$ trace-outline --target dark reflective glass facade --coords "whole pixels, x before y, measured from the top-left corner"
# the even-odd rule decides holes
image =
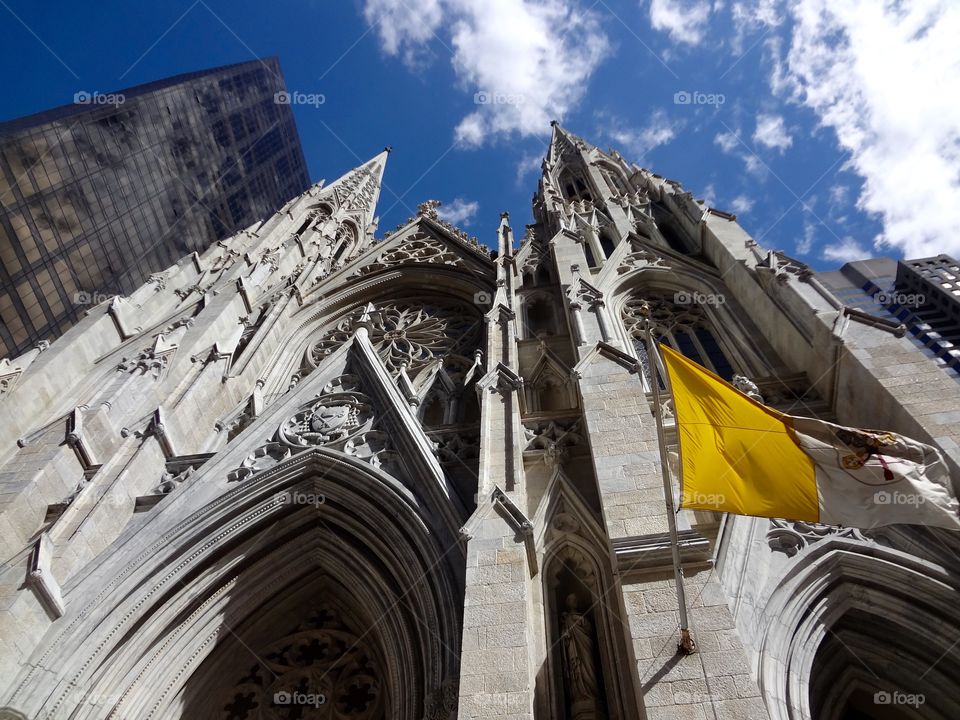
[[[0,357],[17,355],[44,339],[54,339],[78,320],[86,309],[112,294],[128,294],[155,272],[267,216],[309,186],[309,178],[290,106],[274,100],[286,88],[276,57],[169,78],[106,96],[80,98],[76,103],[0,125]]]

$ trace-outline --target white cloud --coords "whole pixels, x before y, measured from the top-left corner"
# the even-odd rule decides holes
[[[774,35],[767,38],[764,42],[764,62],[770,67],[769,84],[772,93],[777,96],[783,95],[790,85],[783,57],[782,39],[778,36]]]
[[[731,209],[736,213],[747,213],[753,208],[754,204],[752,199],[745,195],[738,195],[731,203]]]
[[[462,198],[456,198],[450,203],[445,205],[441,205],[437,210],[438,215],[445,221],[454,225],[469,225],[471,221],[476,215],[479,209],[479,203],[476,201],[466,201]]]
[[[643,163],[647,154],[655,148],[668,143],[676,137],[679,125],[671,121],[664,110],[657,110],[650,117],[648,125],[639,129],[629,126],[620,119],[606,115],[600,115],[602,126],[599,133],[610,138],[616,149],[622,152],[632,162]]]
[[[516,179],[518,187],[522,185],[527,177],[535,173],[539,173],[543,162],[543,153],[538,153],[524,154],[517,163],[516,168]]]
[[[576,0],[365,0],[365,16],[369,22],[376,23],[383,50],[391,55],[401,55],[408,63],[421,57],[435,33],[454,50],[452,63],[460,85],[476,103],[476,109],[461,120],[455,131],[456,140],[466,146],[478,146],[494,138],[512,135],[542,135],[549,132],[549,120],[560,119],[579,104],[586,91],[590,77],[609,51],[609,43],[595,12],[581,9]]]
[[[738,155],[743,162],[746,170],[748,173],[760,179],[765,178],[767,170],[760,158],[748,151],[738,137],[739,129],[736,133],[732,131],[724,132],[717,134],[714,138],[714,143],[719,146],[724,153],[734,155]],[[738,148],[743,149],[743,152],[738,151]]]
[[[851,237],[845,237],[839,242],[827,245],[823,249],[821,256],[823,259],[840,263],[844,263],[871,257],[871,252],[862,246],[855,240]]]
[[[706,23],[711,11],[710,3],[705,0],[694,2],[687,0],[651,0],[650,9],[650,19],[652,27],[656,30],[667,32],[673,42],[697,45],[704,39]]]
[[[846,186],[837,184],[831,187],[829,193],[831,203],[838,205],[842,205],[846,203],[850,189]]]
[[[740,57],[744,52],[744,40],[747,34],[755,30],[759,27],[779,25],[783,18],[783,14],[781,6],[782,0],[751,0],[747,2],[741,1],[732,3],[731,10],[731,17],[736,31],[731,41],[731,47],[734,54]],[[753,46],[748,46],[747,51],[748,53]]]
[[[804,220],[804,237],[797,243],[796,248],[799,255],[806,255],[811,251],[815,238],[816,226],[809,220]]]
[[[376,24],[384,50],[390,55],[402,54],[407,64],[415,64],[420,60],[426,44],[441,25],[443,18],[443,11],[440,0],[366,0],[364,11],[365,19],[372,25]]]
[[[960,235],[956,231],[955,213],[960,204],[960,91],[960,5],[954,0],[922,0],[886,4],[871,0],[794,0],[791,8],[796,25],[788,58],[789,73],[795,89],[795,99],[815,110],[823,124],[835,130],[840,146],[851,155],[848,166],[865,179],[857,206],[882,218],[883,230],[876,243],[901,249],[910,258],[945,252],[960,254]]]
[[[713,182],[705,188],[703,195],[703,200],[707,207],[716,207],[716,190]]]
[[[731,152],[740,144],[735,134],[731,132],[726,132],[717,134],[714,139],[714,143],[720,146],[723,151],[727,153]]]
[[[743,154],[741,157],[744,162],[747,172],[756,177],[766,177],[767,169],[763,162],[755,155],[747,154]]]
[[[792,145],[792,139],[787,130],[782,116],[762,113],[757,115],[757,126],[753,136],[753,141],[759,145],[772,149],[776,149],[782,152]]]

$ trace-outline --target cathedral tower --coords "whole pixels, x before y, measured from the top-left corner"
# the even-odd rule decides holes
[[[639,338],[644,330],[782,411],[898,431],[939,447],[957,477],[960,391],[955,371],[922,352],[895,321],[843,305],[803,263],[759,247],[728,213],[708,208],[680,186],[555,126],[533,203],[535,223],[515,232],[505,212],[488,247],[442,219],[431,200],[404,224],[378,236],[376,211],[387,150],[327,186],[320,182],[267,219],[157,274],[132,294],[102,303],[55,343],[6,361],[0,371],[0,536],[6,561],[0,582],[0,718],[264,718],[638,720],[645,718],[832,718],[870,716],[884,697],[914,702],[903,717],[958,718],[960,542],[949,532],[910,525],[869,532],[687,510],[676,516],[697,654],[676,653],[678,618],[648,356]],[[662,416],[671,463],[677,430],[668,404]]]

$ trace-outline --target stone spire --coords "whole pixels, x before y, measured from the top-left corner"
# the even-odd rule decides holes
[[[375,212],[380,193],[386,162],[391,148],[386,148],[370,160],[345,174],[326,188],[325,192],[332,193],[339,209],[354,217],[358,224],[365,229],[375,224]]]

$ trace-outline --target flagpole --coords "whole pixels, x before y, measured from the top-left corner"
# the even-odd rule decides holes
[[[654,404],[654,413],[657,430],[664,492],[676,589],[680,616],[680,639],[677,648],[688,655],[696,652],[696,644],[690,632],[682,573],[672,485],[669,470],[668,455],[663,425],[657,360],[659,356],[651,331],[652,320],[647,306],[647,316],[645,326],[645,336]]]

